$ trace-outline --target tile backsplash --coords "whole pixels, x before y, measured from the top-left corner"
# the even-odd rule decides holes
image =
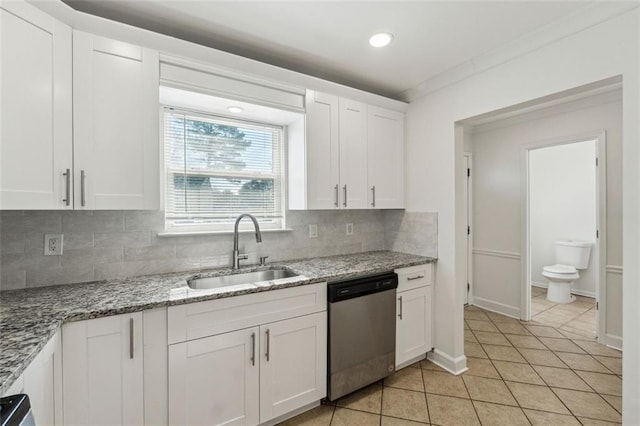
[[[162,211],[0,211],[0,289],[4,290],[118,278],[122,277],[230,266],[233,246],[233,234],[168,237],[158,237],[164,226]],[[258,256],[269,256],[269,262],[386,249],[430,256],[437,256],[437,213],[410,213],[402,211],[355,210],[351,211],[287,211],[287,232],[264,232],[262,244],[257,244],[252,233],[243,233],[240,237],[240,250],[250,255],[245,264],[257,263]],[[64,234],[63,256],[44,256],[44,234]],[[308,224],[318,224],[318,238],[308,238]],[[346,235],[346,223],[354,223],[354,235]]]

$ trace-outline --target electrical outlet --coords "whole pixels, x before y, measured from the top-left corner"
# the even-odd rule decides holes
[[[54,255],[58,256],[63,254],[63,234],[45,234],[44,239],[44,255]]]
[[[354,231],[354,228],[353,223],[347,223],[346,226],[346,235],[353,235]]]
[[[309,238],[317,238],[318,236],[318,229],[317,224],[309,224]]]

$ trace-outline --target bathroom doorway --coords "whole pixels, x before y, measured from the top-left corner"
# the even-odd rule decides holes
[[[601,337],[604,314],[603,292],[600,284],[604,282],[604,247],[606,203],[604,162],[606,137],[604,132],[533,144],[523,147],[523,182],[526,186],[523,219],[526,231],[523,240],[523,281],[524,285],[522,307],[527,319],[558,328],[574,335],[589,338]],[[583,264],[556,266],[568,262],[556,259],[556,248],[564,249],[566,240],[573,251],[577,241],[587,243],[582,245],[590,248],[588,260]],[[552,292],[567,291],[565,301],[553,300]]]

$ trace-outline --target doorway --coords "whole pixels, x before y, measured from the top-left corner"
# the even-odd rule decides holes
[[[602,285],[604,281],[603,273],[605,268],[604,242],[606,205],[604,160],[606,139],[605,132],[561,140],[548,141],[523,147],[523,177],[525,201],[524,210],[525,237],[523,241],[523,304],[522,309],[525,319],[556,327],[574,335],[603,340],[604,307]],[[577,271],[579,276],[571,285],[571,300],[561,304],[548,300],[549,268],[562,262],[556,260],[556,247],[563,248],[566,240],[588,242],[590,251],[588,263]]]

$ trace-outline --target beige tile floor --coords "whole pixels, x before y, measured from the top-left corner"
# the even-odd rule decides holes
[[[465,349],[469,370],[460,376],[455,376],[425,360],[397,372],[388,378],[330,404],[323,405],[287,421],[284,425],[364,425],[396,426],[429,424],[436,425],[596,425],[619,424],[621,420],[621,352],[600,345],[588,338],[577,336],[571,332],[546,325],[522,322],[471,306],[465,309]]]
[[[574,302],[567,304],[556,304],[546,300],[546,289],[532,286],[531,291],[531,320],[546,325],[552,326],[572,334],[575,337],[596,339],[596,320],[595,299],[582,296],[577,296]]]

